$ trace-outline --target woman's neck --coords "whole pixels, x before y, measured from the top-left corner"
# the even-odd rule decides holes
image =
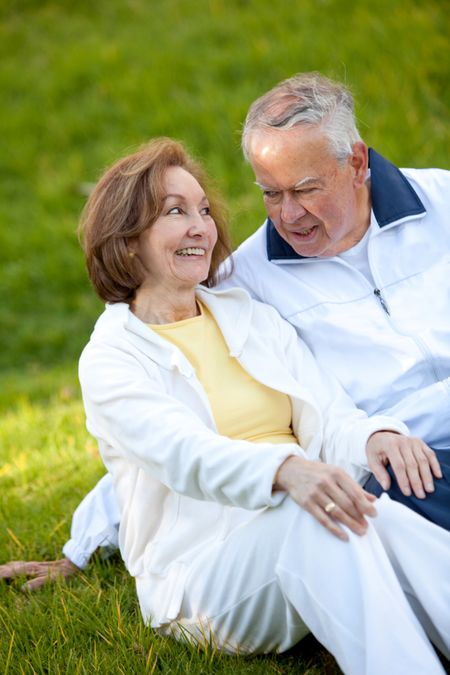
[[[131,310],[143,323],[158,324],[172,323],[197,316],[199,313],[195,298],[195,288],[179,290],[169,289],[155,289],[140,287],[136,292],[133,300],[130,305]]]

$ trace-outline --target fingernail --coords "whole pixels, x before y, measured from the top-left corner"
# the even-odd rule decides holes
[[[434,485],[431,483],[427,483],[425,487],[427,492],[434,492]]]
[[[403,494],[406,496],[411,496],[412,492],[411,494],[411,489],[409,487],[405,487],[404,489],[403,487]]]

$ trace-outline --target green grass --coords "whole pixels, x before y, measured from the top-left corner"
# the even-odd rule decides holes
[[[0,562],[13,558],[56,557],[68,535],[72,509],[103,472],[94,444],[86,434],[76,378],[76,361],[101,306],[88,284],[75,232],[87,187],[107,164],[154,135],[168,135],[182,139],[204,161],[230,203],[234,243],[243,240],[264,219],[263,208],[249,168],[243,163],[239,148],[239,130],[250,101],[281,79],[301,70],[316,70],[346,81],[355,92],[361,131],[368,143],[402,166],[447,166],[449,141],[449,20],[446,5],[440,0],[306,0],[274,3],[267,0],[112,0],[3,0],[0,9],[0,128],[0,295]],[[48,589],[31,598],[20,593],[18,584],[0,584],[0,673],[167,672],[308,673],[333,671],[332,663],[312,644],[282,658],[229,659],[210,652],[201,655],[156,637],[141,625],[132,584],[118,560],[107,563],[98,560],[67,588]]]

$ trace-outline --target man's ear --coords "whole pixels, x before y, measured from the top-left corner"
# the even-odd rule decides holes
[[[368,149],[366,143],[359,141],[354,143],[352,149],[352,154],[349,159],[350,164],[352,168],[354,177],[354,183],[355,187],[362,187],[364,184],[366,179],[368,167]]]

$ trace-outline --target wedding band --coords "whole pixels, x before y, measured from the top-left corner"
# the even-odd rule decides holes
[[[330,513],[335,509],[336,505],[333,501],[330,501],[324,508],[325,512],[329,514]]]

